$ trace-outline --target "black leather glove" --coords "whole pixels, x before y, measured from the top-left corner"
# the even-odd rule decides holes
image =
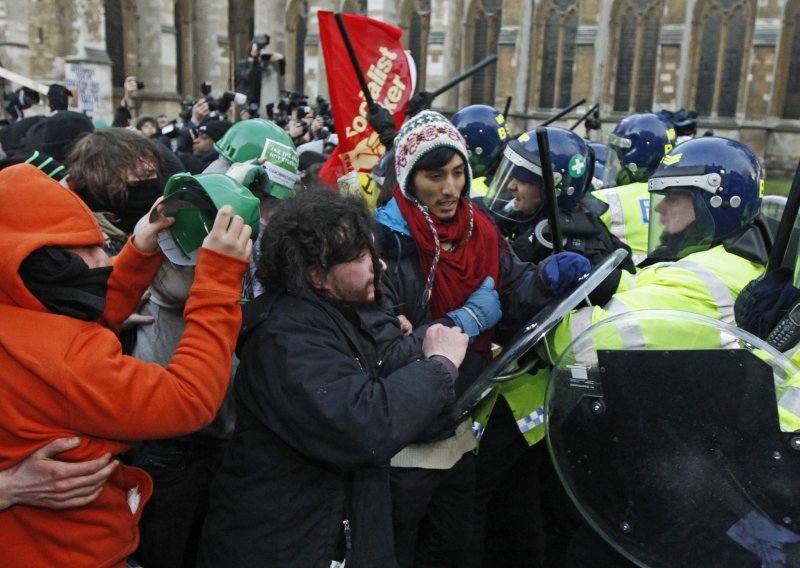
[[[405,113],[409,116],[413,116],[425,110],[427,110],[431,107],[434,97],[432,93],[426,91],[422,91],[414,94],[410,100]]]
[[[786,268],[780,268],[748,283],[738,296],[734,305],[735,320],[740,327],[764,340],[780,320],[800,297],[800,291],[793,286],[792,271]]]
[[[389,111],[381,105],[375,103],[368,108],[367,119],[369,123],[378,134],[381,142],[387,149],[392,147],[396,135],[395,128],[395,122],[393,117]]]

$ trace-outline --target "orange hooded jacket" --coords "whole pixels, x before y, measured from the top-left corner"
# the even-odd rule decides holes
[[[16,165],[0,171],[0,396],[0,469],[7,469],[56,438],[81,436],[81,446],[58,456],[63,461],[81,461],[124,452],[134,440],[167,438],[195,431],[212,421],[228,386],[232,353],[242,317],[238,301],[246,261],[201,249],[194,284],[185,309],[186,331],[167,368],[124,356],[114,330],[132,312],[163,259],[162,253],[143,254],[129,242],[116,258],[109,282],[106,311],[99,322],[90,322],[51,313],[28,291],[18,273],[20,263],[33,251],[45,245],[70,246],[103,245],[103,237],[90,211],[77,196],[31,165]],[[97,566],[121,566],[138,544],[137,524],[153,484],[144,470],[120,465],[113,473],[96,501],[82,508],[53,510],[17,505],[0,512],[0,567]]]

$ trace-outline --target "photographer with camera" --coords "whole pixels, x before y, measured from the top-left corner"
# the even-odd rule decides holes
[[[249,57],[236,63],[235,84],[237,92],[246,94],[248,102],[257,103],[257,109],[265,108],[267,104],[277,102],[280,97],[280,78],[285,74],[286,62],[283,54],[268,51],[267,47],[270,42],[270,35],[263,34],[254,36],[251,46]]]
[[[144,82],[137,80],[135,76],[127,76],[123,84],[123,96],[117,109],[112,124],[113,127],[127,127],[131,125],[131,122],[138,110],[138,98],[136,94],[145,88]]]

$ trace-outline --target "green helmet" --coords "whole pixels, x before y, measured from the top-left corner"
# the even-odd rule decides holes
[[[223,174],[214,173],[193,175],[182,173],[173,176],[167,181],[164,192],[165,198],[162,202],[166,216],[174,217],[175,221],[170,230],[172,240],[179,250],[169,250],[169,243],[158,239],[162,249],[169,259],[178,264],[194,264],[196,260],[195,252],[200,246],[213,225],[218,210],[225,205],[231,205],[235,215],[241,216],[252,229],[251,237],[254,241],[258,233],[260,213],[259,201],[250,191],[235,180]],[[176,260],[176,255],[184,258]]]
[[[214,149],[231,163],[254,161],[262,157],[266,159],[264,166],[271,181],[270,194],[274,197],[282,199],[292,195],[298,167],[298,156],[291,138],[284,130],[273,122],[261,119],[250,119],[235,123],[218,142],[214,143]]]

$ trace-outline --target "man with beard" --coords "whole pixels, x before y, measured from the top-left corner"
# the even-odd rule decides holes
[[[379,280],[382,264],[376,253],[370,216],[361,198],[342,198],[328,191],[309,190],[281,204],[269,219],[269,238],[263,240],[256,274],[266,292],[247,305],[238,352],[241,361],[235,382],[237,426],[212,489],[199,560],[201,566],[337,566],[346,559],[347,568],[396,566],[393,549],[388,461],[454,399],[453,383],[469,340],[459,329],[435,324],[404,338],[397,318],[381,309]]]

